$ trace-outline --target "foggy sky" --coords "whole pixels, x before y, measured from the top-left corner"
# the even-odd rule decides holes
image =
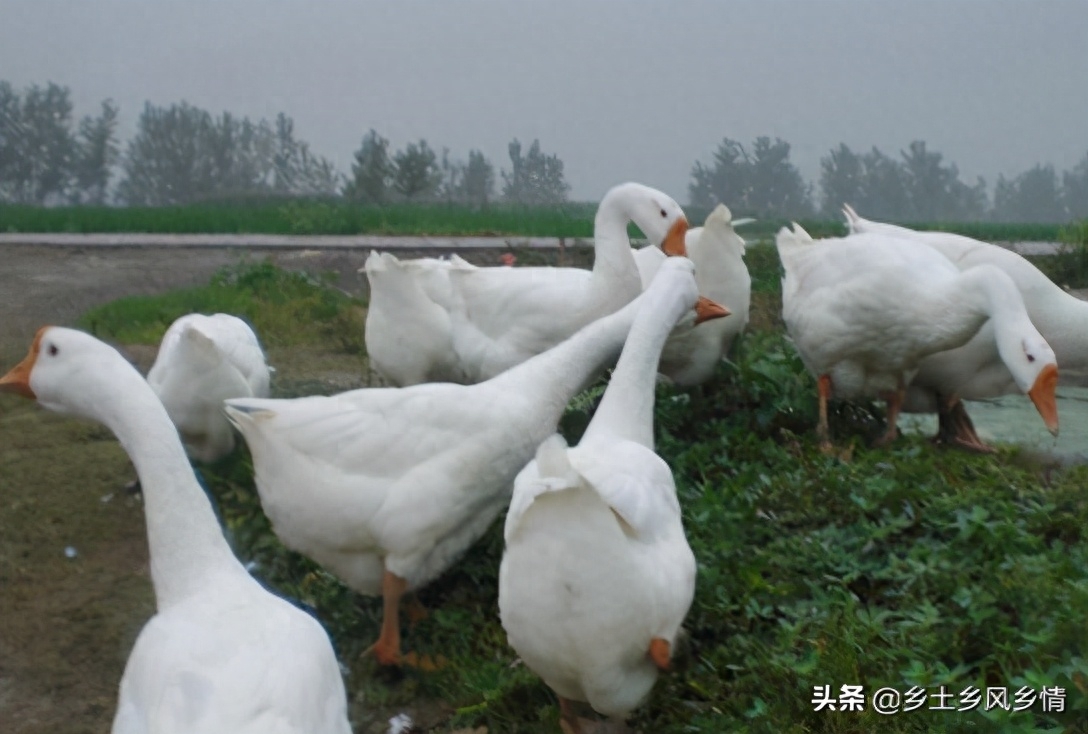
[[[498,167],[508,167],[506,144],[515,136],[527,144],[535,138],[563,159],[573,199],[595,200],[615,182],[638,179],[686,201],[691,166],[709,157],[724,135],[748,143],[758,135],[781,136],[793,145],[792,158],[809,181],[816,181],[820,157],[842,141],[858,152],[875,145],[892,156],[918,138],[957,164],[968,183],[981,174],[992,188],[998,174],[1015,175],[1040,162],[1070,169],[1088,150],[1088,0],[1008,0],[401,0],[349,2],[345,0],[0,0],[0,78],[21,87],[50,80],[71,87],[77,116],[97,112],[100,100],[111,97],[121,105],[121,139],[129,138],[145,100],[162,106],[184,100],[205,109],[271,119],[281,110],[295,118],[297,135],[348,173],[352,153],[368,128],[375,128],[397,148],[420,137],[462,159],[479,147]]]

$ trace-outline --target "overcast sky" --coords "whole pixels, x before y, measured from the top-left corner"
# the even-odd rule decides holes
[[[183,99],[203,108],[271,119],[281,109],[296,119],[296,133],[346,171],[364,132],[373,126],[397,147],[421,137],[463,159],[470,148],[481,148],[498,167],[508,166],[506,144],[515,136],[561,155],[574,199],[597,199],[613,183],[634,179],[663,189],[684,202],[693,161],[708,158],[724,135],[747,143],[759,135],[780,136],[793,145],[793,159],[810,181],[818,176],[820,157],[841,141],[860,151],[875,145],[891,155],[920,138],[958,164],[968,180],[982,174],[991,187],[999,172],[1014,175],[1041,161],[1069,169],[1088,152],[1088,0],[398,0],[349,2],[345,0],[0,0],[0,77],[20,87],[51,80],[72,88],[77,115],[96,112],[99,101],[110,96],[122,106],[122,139],[130,135],[145,100],[163,106]]]

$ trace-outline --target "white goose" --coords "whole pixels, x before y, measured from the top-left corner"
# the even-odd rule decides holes
[[[881,395],[888,403],[888,428],[880,443],[887,443],[897,436],[895,423],[908,386],[924,357],[963,345],[991,319],[1000,357],[1020,389],[1031,397],[1049,429],[1056,433],[1058,422],[1055,393],[1058,372],[1053,351],[1031,322],[1015,284],[1003,271],[991,265],[979,265],[962,272],[936,250],[925,246],[905,247],[898,239],[874,233],[815,241],[795,223],[793,232],[783,228],[775,239],[785,271],[783,282],[783,316],[788,330],[806,366],[818,379],[820,403],[819,435],[823,449],[830,450],[827,422],[827,401],[833,391],[842,397]]]
[[[486,529],[508,503],[514,477],[555,428],[569,400],[584,388],[619,354],[639,304],[635,303],[588,325],[561,344],[483,383],[469,386],[434,382],[405,388],[368,388],[330,396],[288,400],[228,399],[226,412],[250,445],[260,499],[278,537],[289,547],[314,559],[359,593],[384,596],[384,617],[380,637],[372,651],[383,665],[401,663],[398,612],[402,594],[430,582],[452,564]],[[721,308],[704,300],[698,308],[703,318],[715,316]]]
[[[694,596],[696,562],[685,536],[673,476],[665,462],[654,452],[653,411],[658,359],[671,330],[699,298],[690,260],[671,257],[662,264],[641,306],[605,394],[578,446],[569,449],[561,436],[554,435],[542,443],[534,459],[518,474],[505,527],[506,546],[499,575],[499,610],[509,642],[524,662],[558,693],[566,732],[583,730],[570,702],[586,701],[597,711],[621,721],[647,696],[660,670],[668,667],[671,649]]]
[[[162,402],[182,438],[191,457],[201,461],[210,462],[229,454],[235,446],[234,432],[222,411],[223,400],[234,397],[267,397],[269,393],[270,371],[256,335],[244,321],[234,316],[219,313],[211,315],[190,314],[175,320],[164,335],[156,359],[147,376],[147,381]]]
[[[727,355],[735,338],[746,328],[749,319],[751,279],[743,259],[746,242],[734,231],[734,225],[750,220],[733,221],[731,213],[725,205],[719,204],[707,218],[704,227],[689,229],[685,236],[688,256],[695,265],[695,276],[700,294],[722,305],[731,312],[730,318],[705,323],[689,331],[672,335],[666,342],[658,371],[678,385],[687,386],[699,385],[710,379],[722,358]],[[648,285],[666,256],[658,247],[647,246],[635,251],[635,257],[644,289]]]
[[[370,296],[364,335],[370,365],[387,381],[400,386],[413,385],[428,382],[454,382],[464,384],[470,381],[458,362],[453,346],[452,318],[453,296],[449,279],[449,269],[477,269],[456,255],[447,260],[432,258],[401,260],[391,254],[372,251],[360,272],[365,272],[370,284]]]
[[[148,734],[152,732],[328,733],[350,734],[345,693],[339,667],[327,634],[314,618],[264,589],[234,557],[218,525],[208,500],[196,481],[176,431],[162,405],[140,374],[115,350],[83,332],[47,326],[38,332],[27,358],[0,380],[0,389],[35,398],[47,409],[100,421],[114,432],[136,466],[143,487],[152,577],[158,611],[142,629],[124,669],[113,727],[114,734]]]
[[[587,324],[624,306],[642,291],[627,232],[628,223],[634,221],[652,241],[662,242],[662,249],[673,255],[685,254],[683,239],[688,224],[679,205],[664,193],[633,182],[612,188],[601,201],[594,223],[595,257],[593,269],[546,267],[465,267],[458,264],[398,269],[387,259],[378,267],[365,267],[372,295],[366,324],[368,352],[376,368],[389,383],[404,386],[435,379],[470,384],[483,381],[556,345]],[[406,278],[419,280],[418,288],[406,283]],[[415,329],[427,336],[417,340]]]
[[[1020,292],[1031,321],[1052,347],[1063,368],[1088,368],[1088,304],[1064,291],[1022,256],[1004,248],[959,235],[941,232],[918,232],[907,228],[863,219],[847,204],[844,209],[851,232],[882,232],[902,239],[904,246],[923,244],[937,250],[961,270],[981,264],[995,265],[1012,278]],[[987,324],[965,346],[929,357],[920,363],[918,373],[909,389],[903,410],[909,412],[938,412],[940,427],[938,438],[975,450],[989,450],[977,434],[960,399],[984,399],[1019,391],[1016,381],[1000,358],[991,324]]]

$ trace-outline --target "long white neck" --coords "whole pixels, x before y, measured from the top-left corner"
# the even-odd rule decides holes
[[[189,597],[206,586],[212,574],[226,570],[249,576],[233,554],[222,533],[209,501],[195,478],[176,430],[159,400],[145,381],[133,368],[115,372],[116,392],[112,394],[120,398],[103,401],[103,408],[96,417],[114,432],[136,467],[144,499],[153,585],[160,610]]]
[[[653,416],[658,365],[663,347],[677,322],[691,306],[685,303],[676,290],[655,289],[645,296],[605,393],[585,433],[583,440],[604,435],[635,441],[653,450],[654,446],[653,429]]]
[[[1085,338],[1085,332],[1088,327],[1088,303],[1054,286],[1037,304],[1033,304],[1031,311],[1032,320],[1040,329],[1055,352],[1059,366],[1081,368],[1088,366],[1088,338]]]
[[[992,319],[998,350],[1007,365],[1014,357],[1024,334],[1038,334],[1027,313],[1023,299],[1014,282],[1006,273],[996,266],[984,264],[967,269],[945,286],[946,296],[941,301],[936,323],[943,328],[936,330],[943,338],[935,351],[957,347],[967,342],[988,318]]]
[[[627,228],[632,218],[630,210],[630,202],[636,191],[635,186],[618,186],[609,191],[599,205],[594,222],[594,253],[593,277],[630,278],[639,283],[638,271],[633,255]]]
[[[622,309],[589,324],[558,345],[479,385],[483,387],[527,392],[543,403],[545,412],[557,421],[571,399],[589,386],[604,369],[615,360],[622,348],[634,321],[638,306],[646,296],[640,296]]]

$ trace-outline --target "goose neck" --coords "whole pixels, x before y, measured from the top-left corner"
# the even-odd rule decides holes
[[[622,309],[592,322],[558,345],[510,369],[485,383],[499,388],[524,392],[527,386],[531,386],[534,397],[544,403],[554,413],[556,422],[571,399],[589,386],[608,365],[614,361],[621,350],[633,323],[638,304],[644,299],[640,296]]]
[[[649,293],[644,297],[606,391],[586,431],[586,439],[602,434],[637,442],[653,450],[653,416],[658,366],[662,350],[674,326],[689,307],[675,291],[657,290]]]
[[[110,401],[102,420],[115,434],[135,465],[142,490],[146,519],[152,581],[160,610],[184,599],[206,588],[212,575],[224,570],[235,571],[249,576],[235,558],[223,535],[208,498],[196,480],[176,430],[160,401],[139,374],[132,370],[132,374],[125,376],[121,400]]]
[[[597,209],[594,224],[594,261],[593,272],[595,276],[628,277],[638,280],[638,271],[632,252],[627,227],[632,218],[630,210],[630,192],[621,186],[608,193]]]

